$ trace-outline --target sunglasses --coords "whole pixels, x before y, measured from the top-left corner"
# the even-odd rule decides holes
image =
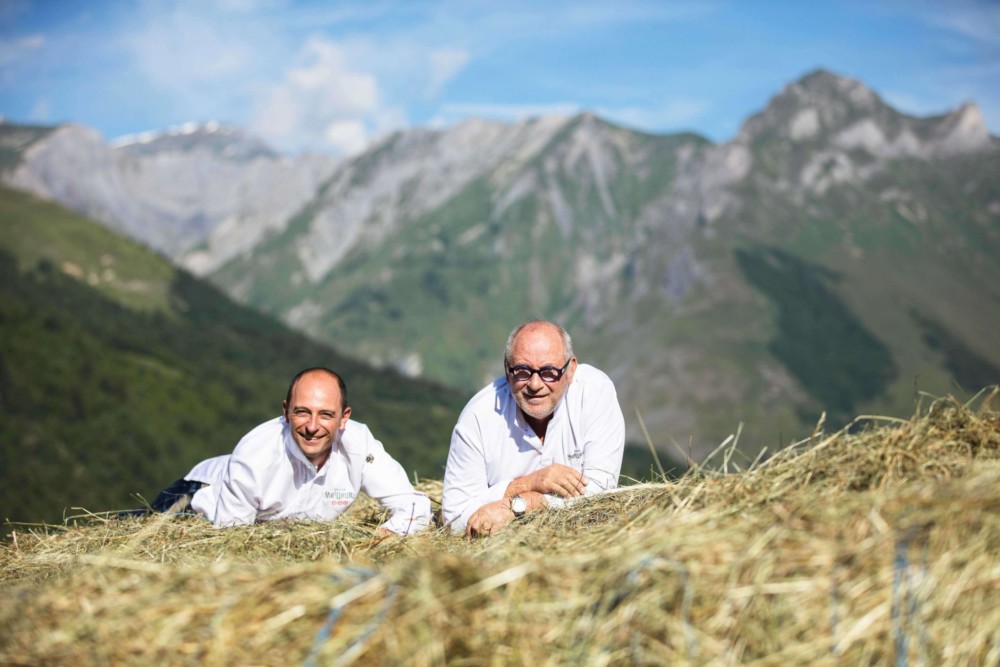
[[[572,358],[571,357],[562,368],[556,368],[552,366],[546,366],[540,369],[535,369],[526,365],[520,365],[512,367],[508,365],[507,369],[513,379],[518,382],[524,382],[529,380],[536,372],[544,383],[553,383],[559,381],[567,369]]]

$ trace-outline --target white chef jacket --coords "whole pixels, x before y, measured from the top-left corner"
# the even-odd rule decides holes
[[[191,507],[211,519],[216,526],[231,526],[276,519],[333,520],[345,511],[361,490],[391,512],[384,527],[401,535],[427,527],[432,517],[428,496],[414,490],[401,466],[387,454],[383,446],[364,424],[350,419],[334,444],[327,462],[318,470],[300,450],[284,417],[279,417],[258,426],[242,438],[231,455],[212,458],[199,464],[184,478],[209,483],[193,496]]]
[[[587,480],[584,494],[589,495],[617,487],[624,448],[625,427],[615,388],[609,377],[597,368],[579,363],[573,379],[553,414],[543,443],[525,420],[509,388],[505,377],[499,378],[479,391],[464,408],[453,432],[444,478],[442,505],[442,520],[456,532],[464,532],[470,515],[487,503],[503,498],[509,482],[555,462],[581,470]],[[549,505],[558,504],[561,499],[550,495]]]

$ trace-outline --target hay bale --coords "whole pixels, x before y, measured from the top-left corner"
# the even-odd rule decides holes
[[[645,483],[579,502],[572,509],[532,513],[492,539],[469,541],[437,529],[408,538],[379,539],[375,532],[381,518],[374,503],[360,503],[335,524],[269,523],[220,531],[193,517],[114,520],[92,515],[60,530],[19,532],[0,552],[0,586],[6,603],[0,611],[0,661],[35,663],[192,664],[559,664],[856,663],[998,664],[1000,657],[1000,417],[985,399],[976,409],[947,398],[907,421],[872,422],[864,429],[814,435],[746,471],[731,474],[700,467],[674,483]],[[440,482],[425,482],[422,486],[439,502]]]

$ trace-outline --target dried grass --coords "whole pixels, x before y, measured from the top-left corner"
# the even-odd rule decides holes
[[[377,539],[378,510],[374,503],[357,503],[347,517],[333,524],[275,523],[219,531],[196,518],[115,519],[91,515],[61,529],[19,531],[0,551],[0,662],[65,664],[376,664],[453,665],[660,664],[1000,664],[1000,415],[989,407],[997,391],[968,405],[942,398],[909,421],[869,421],[865,430],[815,435],[742,472],[696,469],[677,482],[637,485],[578,503],[569,510],[537,512],[493,538],[470,542],[438,530],[405,539]],[[422,487],[439,499],[440,482],[423,482]]]

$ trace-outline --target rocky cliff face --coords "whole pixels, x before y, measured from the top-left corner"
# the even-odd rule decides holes
[[[497,169],[501,162],[508,164],[531,157],[565,123],[564,119],[552,118],[512,125],[476,120],[466,122],[448,131],[416,130],[392,135],[364,155],[337,170],[325,185],[320,196],[310,204],[315,213],[309,219],[308,229],[298,236],[296,251],[306,280],[314,284],[323,279],[354,247],[375,247],[408,223],[443,205],[475,180]]]
[[[160,251],[177,258],[196,273],[204,273],[257,243],[271,229],[281,228],[298,209],[315,195],[318,184],[330,174],[336,160],[318,155],[293,159],[281,156],[239,130],[214,125],[189,127],[110,146],[95,131],[81,126],[69,125],[55,129],[49,136],[23,149],[16,166],[3,175],[4,182],[56,201],[95,218]]]

